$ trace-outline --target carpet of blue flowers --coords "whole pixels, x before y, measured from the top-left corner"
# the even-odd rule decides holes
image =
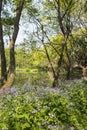
[[[28,84],[21,85],[17,86],[13,86],[13,87],[6,90],[0,91],[0,130],[87,130],[87,83],[86,85],[87,82],[81,82],[79,83],[75,82],[74,82],[67,83],[62,83],[59,88],[42,87],[38,86],[39,87],[32,86]]]

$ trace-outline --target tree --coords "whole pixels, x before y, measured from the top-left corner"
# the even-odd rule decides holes
[[[7,76],[6,65],[6,60],[4,46],[3,35],[2,22],[1,13],[2,15],[2,4],[3,0],[1,0],[0,3],[0,51],[1,65],[1,77],[2,83],[0,84],[2,84],[7,80]]]
[[[62,0],[64,1],[56,0],[51,0],[53,1],[47,0],[49,1],[43,1],[40,3],[42,7],[42,11],[41,8],[40,10],[38,4],[35,4],[34,2],[34,7],[28,8],[28,12],[30,19],[31,17],[31,22],[32,22],[38,26],[39,26],[39,29],[37,27],[37,31],[39,30],[38,36],[40,40],[41,39],[42,43],[44,43],[43,41],[44,39],[50,41],[49,39],[51,38],[47,37],[54,34],[53,33],[54,32],[58,33],[62,33],[63,37],[62,43],[61,46],[61,52],[58,53],[57,49],[53,47],[53,44],[50,44],[55,50],[58,54],[60,58],[58,58],[57,67],[55,71],[54,72],[54,68],[51,63],[49,55],[46,48],[45,48],[48,59],[50,64],[53,71],[54,78],[53,87],[56,87],[58,85],[58,81],[60,73],[60,71],[63,59],[64,51],[66,51],[66,53],[68,61],[68,69],[67,78],[69,78],[70,72],[71,62],[70,57],[68,52],[67,41],[72,32],[73,27],[72,20],[72,15],[71,15],[75,6],[76,2],[75,0],[66,0],[68,1]],[[55,25],[57,29],[55,29],[54,25]],[[46,47],[45,44],[42,45],[45,47]],[[45,38],[43,38],[44,37],[45,35]],[[49,32],[53,32],[51,33]],[[50,43],[52,42],[48,42]],[[48,36],[47,35],[48,33]],[[42,39],[41,38],[42,36]]]
[[[10,62],[9,69],[10,75],[7,80],[7,82],[1,87],[4,88],[11,86],[14,80],[15,70],[15,51],[14,53],[15,46],[15,42],[18,34],[19,28],[19,23],[22,11],[24,3],[24,0],[20,0],[20,1],[15,3],[15,1],[13,1],[14,4],[18,4],[16,5],[18,6],[15,5],[16,9],[15,11],[16,13],[14,19],[13,28],[14,26],[13,30],[13,34],[11,34],[10,45]],[[1,35],[2,42],[3,52],[2,50],[0,51],[4,54],[2,55],[5,55],[3,44],[3,35]],[[6,72],[6,65],[3,65],[3,68],[1,65],[1,69],[2,71],[4,67],[5,70],[5,74]],[[2,63],[5,58],[4,57],[6,56],[4,56],[1,61],[1,64],[4,64]],[[1,34],[3,34],[3,31],[1,27]],[[2,7],[2,2],[1,5],[0,7]],[[1,11],[2,9],[3,8],[0,9]],[[1,21],[0,23],[1,25]],[[2,25],[1,26],[2,28]]]
[[[66,53],[68,58],[69,64],[69,68],[67,69],[69,69],[68,73],[69,71],[68,76],[70,72],[69,73],[70,69],[71,63],[67,48],[67,42],[68,38],[72,31],[73,26],[71,20],[71,12],[73,11],[71,11],[73,7],[72,5],[74,1],[71,0],[67,1],[62,1],[62,2],[59,0],[54,0],[54,6],[57,12],[57,17],[60,29],[62,33],[64,38],[63,43],[61,49],[62,47],[62,50],[60,54],[60,57],[57,64],[57,71],[56,69],[57,72],[53,83],[53,87],[56,87],[58,84],[59,75],[63,59],[63,54],[65,49],[66,51]]]
[[[82,76],[85,77],[86,77],[87,63],[87,43],[85,39],[85,35],[81,35],[81,34],[80,32],[80,37],[78,34],[75,38],[74,36],[73,50],[74,51],[72,51],[74,55],[74,60],[76,65],[74,66],[79,67],[82,69]]]

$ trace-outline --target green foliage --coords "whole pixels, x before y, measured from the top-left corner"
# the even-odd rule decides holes
[[[51,86],[51,83],[48,75],[46,71],[42,71],[37,69],[31,69],[27,68],[25,69],[17,69],[17,71],[14,84],[18,85],[23,84],[26,82],[31,85],[32,85],[39,86],[37,85],[44,86]]]
[[[82,83],[83,82],[86,86],[87,82],[87,79],[83,79]]]
[[[85,1],[84,8],[85,13],[87,13],[87,1]]]
[[[62,92],[58,93],[50,91],[49,92],[50,88],[48,89],[37,87],[38,88],[28,86],[19,88],[15,88],[15,91],[10,91],[6,94],[1,97],[0,98],[0,129],[5,128],[3,129],[7,128],[10,130],[55,130],[61,130],[65,129],[69,130],[72,127],[77,130],[87,129],[87,100],[86,93],[84,85],[82,86],[78,86],[75,82],[73,87],[73,83],[70,87],[70,89],[67,89],[66,93]]]
[[[87,53],[86,52],[87,52],[87,43],[85,39],[86,38],[85,35],[81,35],[81,36],[79,36],[77,35],[77,36],[75,36],[75,42],[73,43],[73,51],[72,52],[75,59],[75,60],[78,64],[81,64],[82,66],[86,66],[87,65],[87,60],[86,59],[87,59]],[[84,34],[86,33],[86,30],[84,29],[82,31],[84,31]],[[80,31],[81,31],[81,30]]]
[[[3,18],[2,21],[3,25],[6,26],[10,26],[14,25],[14,23],[15,17],[11,18],[13,17],[6,17],[8,18]]]
[[[16,66],[20,68],[27,68],[25,67],[30,68],[36,68],[43,67],[43,68],[48,65],[47,64],[46,54],[44,53],[44,49],[43,48],[41,49],[38,48],[32,45],[32,47],[30,44],[31,47],[29,51],[25,49],[27,48],[25,47],[17,49],[16,50],[16,54],[15,52],[16,56],[15,54],[16,58]],[[26,62],[23,62],[24,61]]]

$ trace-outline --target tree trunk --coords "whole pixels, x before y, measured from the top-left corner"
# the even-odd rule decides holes
[[[19,23],[22,11],[24,3],[25,0],[20,0],[19,2],[19,6],[17,7],[15,20],[14,23],[14,29],[11,41],[10,42],[10,65],[9,70],[10,74],[7,81],[2,87],[2,89],[4,89],[8,87],[11,87],[14,81],[15,73],[15,51],[14,53],[15,45],[15,41],[16,41],[19,29]]]
[[[14,73],[15,71],[15,55],[14,44],[13,40],[11,40],[10,45],[10,62],[9,73]]]
[[[83,66],[78,64],[74,66],[76,67],[80,67],[82,70],[82,75],[84,79],[87,79],[87,71],[86,73],[87,69],[87,66]]]
[[[55,75],[52,87],[57,87],[58,85],[58,81],[60,73],[60,71],[63,59],[63,55],[66,44],[68,36],[66,34],[64,37],[64,43],[62,44],[62,48],[59,60],[58,61],[56,73],[56,77]]]
[[[4,48],[4,45],[2,45],[2,47],[0,51],[1,51],[1,78],[2,84],[6,82],[7,78],[6,63],[6,60]]]
[[[67,43],[65,47],[65,48],[68,61],[67,70],[67,74],[66,77],[68,81],[70,78],[71,66],[71,61],[70,56],[68,52]]]
[[[1,65],[1,78],[2,84],[7,80],[7,76],[6,65],[6,60],[4,47],[3,36],[2,22],[1,16],[2,8],[2,1],[4,0],[0,0],[0,51]]]
[[[3,85],[1,89],[5,89],[12,86],[14,82],[15,74],[13,73],[12,72],[4,85]]]
[[[67,40],[70,33],[71,35],[72,27],[72,23],[71,25],[69,14],[67,12],[70,10],[64,10],[65,12],[63,15],[61,12],[61,5],[60,1],[62,0],[55,0],[55,5],[57,12],[58,17],[57,15],[59,25],[62,33],[64,37],[64,44],[62,44],[62,49],[59,60],[57,66],[57,72],[53,83],[53,87],[58,86],[58,80],[61,67],[62,63],[64,50],[66,46],[67,42]],[[68,6],[69,6],[72,0],[70,1]]]
[[[87,77],[86,72],[87,68],[86,67],[82,67],[82,75],[85,79],[86,75]]]
[[[44,42],[44,34],[43,25],[41,25],[42,35],[42,40],[41,40],[45,50],[47,58],[51,68],[52,74],[53,79],[54,79],[56,75],[55,72],[54,68],[49,55],[48,52],[47,48]]]
[[[14,24],[14,30],[12,38],[10,42],[10,73],[14,73],[15,71],[15,51],[14,53],[15,46],[15,42],[18,34],[19,28],[19,23],[22,11],[24,3],[24,0],[20,0],[19,2],[19,6],[17,7],[16,16]]]
[[[54,79],[52,87],[57,87],[58,86],[58,82],[59,76],[60,71],[63,58],[63,54],[65,46],[65,44],[62,44],[62,49],[61,54],[57,65],[56,76],[55,74]]]
[[[54,79],[56,75],[55,72],[54,68],[51,62],[50,57],[47,50],[46,46],[44,44],[44,47],[46,54],[48,60],[51,68],[52,74],[53,79]]]
[[[54,81],[53,82],[52,87],[58,87],[58,85],[59,75],[58,75],[54,77]]]
[[[67,73],[66,78],[68,81],[70,79],[71,69],[71,65],[68,65],[67,69]]]

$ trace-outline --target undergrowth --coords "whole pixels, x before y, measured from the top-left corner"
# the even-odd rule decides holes
[[[72,83],[71,86],[65,86],[65,87],[64,91],[53,92],[50,88],[38,87],[31,86],[27,84],[22,86],[16,86],[5,91],[1,93],[0,100],[0,130],[7,130],[5,129],[12,130],[72,130],[87,130],[87,94],[86,83],[79,85],[75,83]]]

